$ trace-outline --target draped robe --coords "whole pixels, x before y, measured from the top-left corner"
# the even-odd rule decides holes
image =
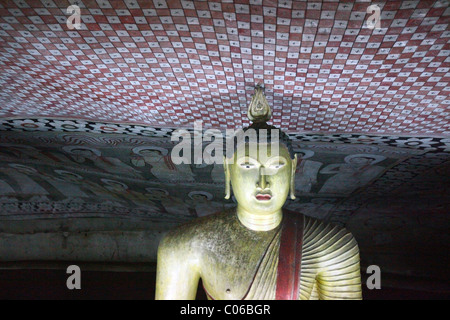
[[[198,219],[170,233],[165,241],[176,241],[183,244],[177,248],[190,252],[190,257],[200,261],[200,275],[205,290],[209,299],[273,300],[277,298],[277,288],[280,284],[279,277],[280,246],[283,236],[283,225],[271,231],[251,231],[241,224],[234,210],[225,212]],[[304,216],[297,230],[303,242],[298,248],[300,260],[296,282],[296,291],[292,296],[302,300],[327,299],[361,299],[361,287],[358,246],[352,235],[343,228],[308,217]]]

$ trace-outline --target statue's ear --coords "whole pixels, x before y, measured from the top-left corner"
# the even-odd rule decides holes
[[[230,199],[231,193],[231,181],[229,164],[227,160],[226,156],[223,157],[223,162],[225,177],[225,199]]]
[[[297,164],[297,153],[296,155],[295,153],[294,158],[292,161],[291,171],[290,184],[290,199],[294,200],[295,198],[296,200],[295,193],[295,176]]]

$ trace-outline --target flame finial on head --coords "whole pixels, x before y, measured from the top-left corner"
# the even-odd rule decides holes
[[[267,100],[264,94],[264,89],[259,83],[255,88],[255,92],[250,103],[248,111],[248,116],[249,120],[255,122],[253,123],[258,123],[265,122],[269,121],[271,117],[271,110]]]

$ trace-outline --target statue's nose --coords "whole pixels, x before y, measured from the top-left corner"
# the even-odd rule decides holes
[[[257,184],[257,186],[263,190],[269,187],[269,184],[266,179],[266,174],[265,169],[262,165],[260,168],[259,176],[259,180]]]

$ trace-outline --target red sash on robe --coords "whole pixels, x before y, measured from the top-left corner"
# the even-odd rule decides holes
[[[301,266],[303,235],[303,215],[299,213],[296,213],[284,210],[284,216],[280,244],[278,267],[277,271],[276,300],[298,300],[299,292],[299,285]]]

